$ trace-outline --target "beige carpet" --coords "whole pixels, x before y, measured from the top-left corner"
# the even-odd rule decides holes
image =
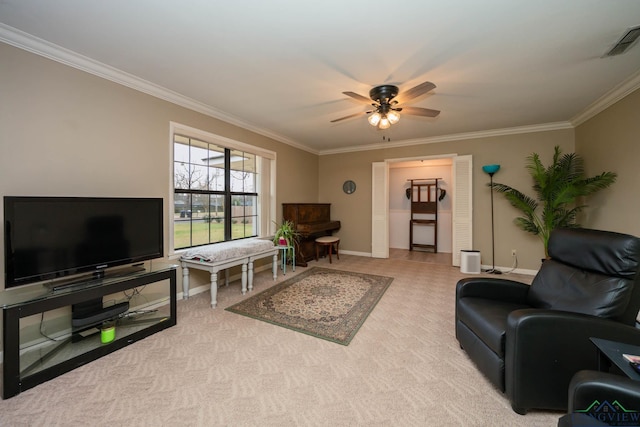
[[[310,265],[394,277],[393,282],[348,347],[340,345],[226,311],[222,309],[243,299],[237,282],[219,290],[218,309],[210,309],[208,292],[178,303],[178,325],[0,403],[0,426],[395,426],[555,426],[560,413],[534,410],[525,416],[515,414],[501,392],[495,390],[478,372],[459,346],[454,336],[454,283],[463,276],[455,267],[399,260],[380,260],[341,254],[341,259],[330,264],[324,259]],[[268,271],[256,274],[254,294],[274,285]],[[286,276],[278,275],[278,283],[292,276],[288,271]],[[306,270],[298,267],[295,274]]]

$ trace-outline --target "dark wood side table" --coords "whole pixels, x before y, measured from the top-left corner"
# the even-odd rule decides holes
[[[592,337],[590,340],[594,343],[598,350],[598,355],[599,359],[598,364],[600,371],[608,371],[604,367],[612,363],[631,379],[640,381],[640,373],[636,372],[630,365],[628,361],[622,356],[625,354],[640,355],[640,346],[634,345]]]

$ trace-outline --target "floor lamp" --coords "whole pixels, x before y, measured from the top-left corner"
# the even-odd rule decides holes
[[[492,268],[485,273],[496,274],[503,274],[500,270],[495,270],[495,254],[494,231],[494,217],[493,194],[493,175],[500,169],[500,165],[496,164],[492,164],[488,165],[484,165],[481,169],[490,176],[491,200],[491,223],[492,245]]]

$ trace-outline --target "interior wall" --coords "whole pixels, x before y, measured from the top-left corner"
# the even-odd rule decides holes
[[[169,125],[172,121],[276,152],[277,159],[276,196],[278,222],[282,216],[281,202],[294,201],[317,202],[319,169],[318,156],[210,117],[0,42],[0,91],[2,98],[0,105],[0,196],[11,195],[157,197],[164,197],[167,214],[164,219],[165,234],[169,229],[168,200],[171,178]],[[165,254],[168,254],[168,236],[165,235]],[[206,283],[208,274],[202,274],[201,280]],[[4,258],[4,248],[2,244],[0,259]],[[4,262],[0,269],[4,278]]]
[[[640,179],[640,168],[637,163],[640,158],[640,122],[639,118],[640,106],[640,88],[576,128],[576,152],[585,159],[585,171],[589,177],[607,171],[618,173],[617,181],[612,186],[593,195],[586,202],[589,207],[582,216],[581,222],[593,228],[615,231],[640,236],[640,224],[637,219],[637,213],[640,209],[640,200],[637,196]]]
[[[530,178],[525,168],[526,157],[533,152],[539,153],[545,163],[549,161],[553,154],[554,146],[559,145],[564,152],[574,151],[574,129],[548,131],[470,139],[356,152],[321,155],[319,171],[321,178],[319,195],[320,201],[332,203],[332,218],[341,221],[342,226],[338,233],[341,239],[341,251],[365,254],[371,254],[371,203],[372,197],[371,164],[389,159],[412,158],[453,154],[473,156],[473,249],[480,250],[483,264],[491,264],[491,222],[489,178],[482,170],[482,165],[496,163],[501,164],[501,169],[494,177],[494,181],[510,185],[529,195],[533,195]],[[519,261],[518,268],[537,270],[544,255],[542,244],[538,238],[519,229],[513,222],[519,213],[502,197],[496,194],[494,199],[495,217],[496,267],[508,267],[512,265],[511,250],[516,248]],[[355,193],[346,196],[341,190],[343,182],[348,179],[354,180],[358,186]]]

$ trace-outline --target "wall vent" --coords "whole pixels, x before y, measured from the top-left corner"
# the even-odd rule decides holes
[[[607,52],[604,56],[613,56],[621,54],[625,52],[637,39],[640,35],[640,26],[636,26],[627,30],[627,31],[621,38],[613,47],[612,49]]]

